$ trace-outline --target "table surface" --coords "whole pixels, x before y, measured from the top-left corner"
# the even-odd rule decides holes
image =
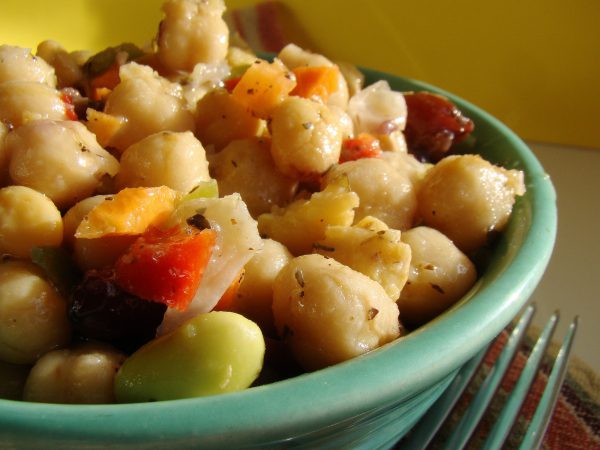
[[[600,241],[597,237],[598,223],[600,223],[600,203],[596,194],[600,192],[600,149],[588,149],[529,142],[530,146],[550,176],[557,192],[558,214],[558,231],[555,249],[547,270],[541,282],[531,299],[538,307],[535,323],[542,325],[554,310],[560,310],[561,319],[555,335],[555,340],[562,340],[567,326],[575,315],[580,315],[580,325],[574,346],[574,353],[600,374],[600,352],[597,347],[599,342],[600,300],[596,290],[597,277],[600,266]]]

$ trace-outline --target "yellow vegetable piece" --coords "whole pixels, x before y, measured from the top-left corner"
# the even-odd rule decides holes
[[[157,224],[169,217],[182,194],[165,186],[147,188],[125,188],[115,195],[107,197],[104,201],[92,209],[83,219],[76,230],[75,237],[90,239],[114,235],[134,235],[143,233],[149,225]]]
[[[89,108],[87,110],[87,127],[91,132],[95,134],[98,142],[103,148],[109,145],[112,139],[126,123],[126,118],[114,116]]]
[[[323,191],[313,193],[310,199],[299,199],[282,208],[275,206],[270,213],[261,214],[258,218],[258,228],[260,233],[281,243],[287,247],[292,254],[296,256],[313,252],[313,244],[326,238],[326,230],[329,225],[349,226],[353,223],[355,215],[354,209],[359,206],[359,199],[355,192],[350,191],[345,178],[341,178],[339,182],[328,185]]]
[[[232,91],[233,96],[248,109],[255,116],[264,119],[269,118],[272,110],[283,101],[296,85],[295,77],[286,68],[280,61],[276,60],[272,63],[262,60],[256,60],[246,71],[241,78],[239,82]]]

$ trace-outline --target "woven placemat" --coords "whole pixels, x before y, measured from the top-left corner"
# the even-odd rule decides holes
[[[600,450],[600,376],[576,356],[572,356],[569,362],[568,370],[553,415],[542,444],[542,450]],[[481,448],[486,436],[495,422],[507,397],[512,390],[527,360],[538,334],[534,328],[526,337],[489,408],[468,444],[466,449],[477,449]],[[479,386],[489,372],[508,338],[508,331],[503,331],[494,342],[472,382],[459,400],[449,418],[431,444],[430,449],[440,449],[470,403]],[[522,407],[521,412],[503,448],[514,449],[518,447],[543,393],[552,365],[553,357],[547,356]],[[558,350],[558,345],[552,342],[547,355],[554,355]]]

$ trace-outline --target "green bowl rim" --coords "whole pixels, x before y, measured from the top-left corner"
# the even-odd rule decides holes
[[[511,264],[502,269],[494,279],[478,291],[477,295],[407,336],[359,358],[315,372],[267,385],[255,387],[239,392],[217,396],[142,404],[108,405],[59,405],[0,400],[0,436],[24,434],[53,437],[49,439],[70,442],[106,442],[120,439],[123,443],[189,439],[201,435],[206,444],[236,435],[242,442],[255,440],[258,436],[266,441],[300,435],[403,400],[426,389],[460,366],[500,332],[523,307],[539,281],[550,259],[556,234],[556,196],[549,177],[524,142],[502,123],[483,110],[452,94],[422,82],[363,68],[368,80],[386,79],[397,90],[429,90],[445,95],[455,102],[476,124],[475,136],[479,126],[483,125],[502,136],[520,159],[520,167],[525,170],[528,191],[523,201],[530,210],[530,225],[525,231],[522,244],[511,257]],[[433,358],[423,358],[423,349],[431,349]],[[490,308],[497,308],[496,314],[489,315]]]

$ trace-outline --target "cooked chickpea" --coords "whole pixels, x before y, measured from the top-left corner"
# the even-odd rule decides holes
[[[417,187],[424,177],[428,169],[432,167],[431,164],[421,162],[418,160],[411,154],[401,151],[387,151],[382,153],[382,159],[387,162],[398,172],[404,175],[412,182],[415,187]]]
[[[57,83],[58,87],[76,86],[83,79],[83,74],[80,66],[77,61],[76,56],[67,52],[58,42],[51,40],[45,40],[38,45],[36,55],[46,61],[49,65],[53,67],[56,73]]]
[[[335,166],[325,175],[323,183],[327,185],[341,178],[347,179],[351,190],[357,194],[361,202],[356,210],[356,221],[368,216],[373,216],[383,221],[391,228],[399,230],[409,229],[413,223],[417,207],[415,189],[409,177],[381,158],[363,158],[358,160],[346,162]]]
[[[373,217],[366,217],[353,226],[329,226],[325,231],[325,238],[314,245],[315,252],[332,258],[366,275],[381,284],[391,299],[397,300],[408,277],[411,255],[410,247],[400,240],[400,231],[388,228],[383,222]]]
[[[291,201],[298,185],[297,181],[282,174],[276,169],[269,150],[271,140],[267,138],[250,139],[233,141],[224,149],[210,159],[211,172],[218,183],[220,195],[224,195],[239,192],[253,217],[269,212],[273,206],[282,206]]]
[[[278,332],[288,344],[299,363],[307,370],[313,370],[341,362],[363,354],[397,338],[400,333],[397,304],[390,299],[381,285],[368,277],[341,264],[333,259],[316,254],[296,257],[281,270],[274,283],[273,310],[275,323]]]
[[[466,294],[476,281],[476,269],[470,259],[459,250],[448,238],[438,231],[432,228],[421,226],[402,233],[401,240],[410,246],[412,255],[408,280],[401,293],[398,302],[402,322],[408,325],[418,326],[432,319],[444,311]]]
[[[78,201],[91,195],[99,187],[104,176],[114,176],[119,168],[119,162],[98,144],[94,135],[81,123],[74,121],[61,121],[39,120],[27,123],[8,136],[6,142],[11,158],[9,169],[11,179],[16,184],[27,186],[46,194],[61,209],[69,207]]]
[[[42,83],[23,81],[11,81],[0,83],[0,121],[13,127],[18,127],[31,120],[47,119],[58,120],[63,120],[67,119],[67,111],[66,106],[61,97],[59,91]]]
[[[284,207],[274,207],[271,212],[263,214],[258,217],[258,229],[262,235],[277,240],[283,244],[296,256],[311,252],[314,243],[324,238],[327,226],[334,225],[348,226],[352,224],[355,216],[354,210],[358,205],[359,201],[358,197],[354,192],[350,192],[345,186],[340,186],[332,183],[322,191],[313,193],[309,199],[300,198]]]
[[[477,155],[457,155],[444,158],[428,171],[421,185],[418,195],[418,210],[424,224],[437,229],[447,236],[464,252],[468,254],[487,244],[489,233],[502,231],[508,222],[516,196],[524,195],[525,189],[522,172],[515,170],[508,170],[494,165]]]
[[[15,364],[31,364],[48,351],[66,345],[70,338],[70,328],[67,316],[67,305],[65,300],[43,277],[38,267],[29,262],[21,261],[11,261],[0,264],[0,360]]]
[[[100,404],[115,403],[114,382],[116,373],[126,358],[125,354],[106,346],[98,344],[86,344],[74,349],[62,349],[51,351],[40,358],[32,368],[24,387],[23,399],[29,401],[51,403],[78,404]]]
[[[224,89],[217,89],[208,93],[198,102],[196,110],[196,134],[205,147],[213,146],[215,151],[219,151],[234,140],[250,138],[257,136],[264,130],[264,121],[252,115],[246,108]]]
[[[45,195],[28,187],[20,186],[8,186],[0,189],[0,254],[8,254],[18,258],[29,259],[32,248],[38,246],[58,246],[62,243],[63,231],[61,214],[52,201]]]
[[[126,122],[114,135],[108,145],[122,152],[131,145],[145,137],[160,131],[194,131],[194,121],[192,113],[187,109],[181,93],[181,87],[176,85],[161,77],[149,67],[131,62],[120,67],[120,77],[121,81],[110,94],[107,100],[104,112],[110,115],[126,118]]]
[[[104,201],[107,197],[107,195],[94,195],[96,196],[89,197],[78,202],[65,213],[63,217],[63,230],[64,242],[70,246],[72,246],[75,241],[75,233],[77,228],[85,216],[96,206]]]
[[[0,123],[0,187],[4,186],[9,182],[8,167],[10,160],[10,156],[8,150],[4,144],[5,138],[8,133],[8,127],[1,122]]]
[[[181,70],[191,72],[197,63],[216,63],[226,58],[229,41],[229,30],[222,16],[225,10],[224,0],[167,0],[163,6],[165,17],[161,23],[157,41],[158,45],[158,56],[160,61],[164,66],[172,71]]]
[[[273,335],[275,330],[273,320],[272,304],[273,300],[273,282],[281,270],[292,258],[290,252],[279,242],[269,239],[264,239],[262,249],[257,252],[245,266],[245,273],[236,297],[232,304],[232,310],[241,314],[257,323],[266,335]]]
[[[149,136],[127,148],[121,156],[120,163],[120,169],[116,177],[116,185],[119,190],[126,187],[143,187],[166,186],[185,193],[189,192],[200,183],[210,179],[205,151],[201,143],[194,136],[192,132],[172,132],[164,131]]]
[[[31,54],[30,49],[6,45],[0,45],[0,83],[8,81],[24,81],[44,84],[52,88],[56,87],[57,79],[53,67],[48,64],[45,60]]]
[[[339,160],[342,141],[342,129],[340,125],[340,117],[332,112],[327,106],[311,100],[299,97],[289,96],[273,112],[271,124],[272,142],[271,151],[275,164],[282,173],[293,178],[310,180],[324,173]]]

